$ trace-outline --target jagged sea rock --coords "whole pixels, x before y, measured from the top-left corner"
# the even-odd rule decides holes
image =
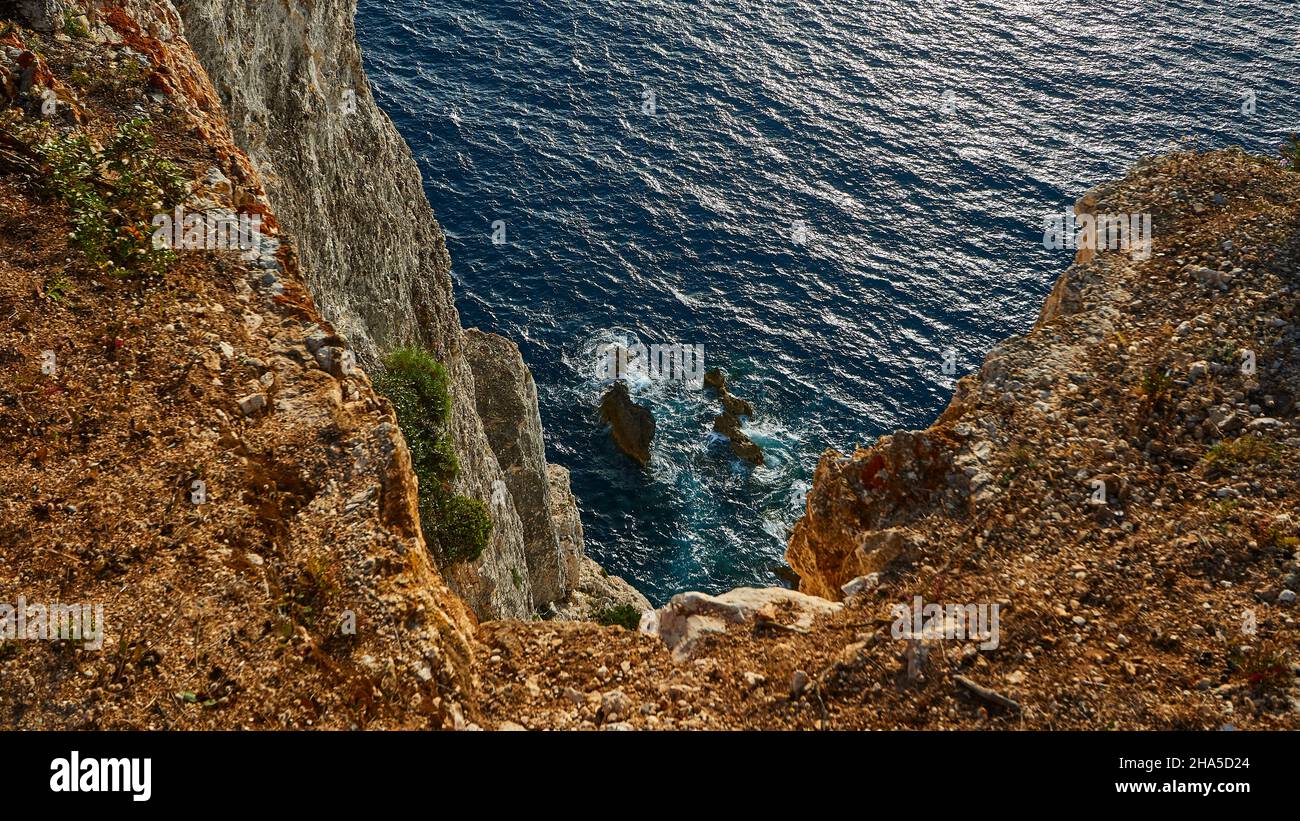
[[[797,589],[799,584],[799,579],[798,575],[788,564],[783,562],[770,568],[770,571],[781,581],[793,589]]]
[[[602,420],[611,426],[611,437],[620,450],[643,466],[649,463],[651,456],[649,449],[656,427],[652,412],[648,408],[632,401],[627,384],[621,380],[611,385],[602,398],[600,410]]]
[[[754,412],[752,404],[745,400],[730,393],[726,380],[725,374],[718,368],[713,368],[706,372],[704,379],[705,386],[711,389],[717,394],[725,412],[738,416],[753,416]]]
[[[718,395],[724,411],[715,418],[713,430],[726,437],[729,441],[732,452],[738,457],[751,464],[761,465],[765,462],[762,450],[741,429],[740,416],[748,417],[755,414],[751,403],[730,393],[725,376],[720,369],[714,368],[707,371],[704,378],[704,384]]]
[[[754,412],[752,405],[746,400],[740,398],[733,395],[728,392],[722,392],[719,397],[725,412],[729,413],[736,416],[752,416]]]

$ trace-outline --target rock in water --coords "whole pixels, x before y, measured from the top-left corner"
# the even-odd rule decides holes
[[[726,389],[725,376],[719,368],[715,368],[707,370],[704,377],[704,385],[718,391],[722,391]]]
[[[632,401],[626,382],[618,381],[608,389],[601,401],[600,409],[602,420],[611,425],[611,436],[620,450],[642,465],[647,465],[650,460],[649,447],[655,432],[655,420],[649,409]]]
[[[713,427],[714,431],[727,437],[730,441],[731,449],[736,456],[754,465],[762,465],[765,461],[761,450],[740,428],[740,421],[736,415],[725,411],[716,417]]]
[[[726,412],[736,416],[753,416],[754,413],[752,405],[746,400],[742,399],[731,394],[724,389],[720,394],[720,399],[723,407]]]
[[[715,368],[706,372],[704,379],[705,385],[717,393],[724,411],[715,418],[713,429],[729,439],[733,453],[740,458],[754,465],[763,465],[765,460],[761,449],[745,434],[740,430],[740,416],[753,416],[754,412],[751,403],[730,393],[726,383],[725,376],[720,369]]]

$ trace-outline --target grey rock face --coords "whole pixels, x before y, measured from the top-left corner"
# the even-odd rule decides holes
[[[559,551],[564,568],[564,573],[570,592],[579,585],[584,561],[591,562],[585,555],[584,534],[576,498],[571,492],[569,471],[562,466],[547,464],[547,479],[549,487],[550,513]]]
[[[0,18],[19,20],[38,32],[52,32],[62,24],[68,5],[62,0],[0,0]]]
[[[466,355],[474,375],[477,411],[521,520],[534,609],[540,612],[547,604],[564,598],[570,590],[568,568],[561,552],[552,515],[552,504],[535,383],[515,343],[501,336],[470,328],[464,334]],[[576,548],[581,552],[580,537]]]

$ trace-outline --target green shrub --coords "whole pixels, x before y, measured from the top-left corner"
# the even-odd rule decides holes
[[[46,281],[44,288],[44,295],[46,299],[57,302],[63,300],[73,290],[73,286],[61,272],[56,272],[49,276]]]
[[[446,370],[425,351],[414,348],[401,348],[389,354],[384,363],[386,370],[376,381],[376,388],[393,403],[402,430],[410,449],[414,466],[423,486],[427,476],[429,483],[443,484],[454,478],[458,471],[458,465],[445,429],[450,416],[450,398]]]
[[[71,37],[86,38],[90,36],[90,34],[86,27],[80,22],[77,15],[72,9],[65,11],[63,23],[63,32]]]
[[[119,276],[133,272],[161,275],[174,258],[172,251],[153,247],[152,240],[152,217],[182,200],[186,193],[183,175],[178,167],[156,154],[144,120],[134,120],[122,125],[104,148],[96,148],[83,132],[75,132],[46,141],[37,149],[50,169],[47,192],[70,208],[72,227],[68,240],[92,268]]]
[[[393,394],[386,394],[397,406],[399,401],[403,403],[402,407],[412,410],[418,409],[421,415],[421,422],[433,428],[441,428],[448,421],[451,406],[447,375],[444,368],[427,351],[412,347],[405,347],[393,351],[384,359],[385,373],[381,378],[388,387],[396,389]]]
[[[624,603],[601,609],[593,614],[593,620],[604,626],[621,626],[629,630],[638,630],[642,612],[632,605]]]
[[[458,473],[458,465],[447,429],[451,407],[446,370],[428,352],[415,348],[400,348],[385,358],[385,372],[375,380],[376,389],[392,402],[411,455],[413,468],[419,480],[419,506],[423,531],[427,545],[444,562],[471,561],[478,558],[486,547],[492,524],[488,510],[481,501],[451,494],[450,483]]]
[[[477,559],[486,547],[492,526],[492,522],[487,508],[480,500],[458,495],[440,500],[435,511],[434,531],[437,544],[448,562],[469,561]],[[422,504],[422,522],[424,513]]]

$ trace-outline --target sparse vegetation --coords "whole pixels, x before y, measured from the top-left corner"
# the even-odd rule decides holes
[[[84,38],[89,37],[90,33],[86,27],[80,20],[77,11],[69,8],[64,14],[63,27],[63,32],[71,37]]]
[[[1027,447],[1022,445],[1013,449],[1009,455],[1009,461],[1017,467],[1032,467],[1034,463],[1032,451]]]
[[[1300,134],[1293,133],[1287,137],[1281,148],[1281,152],[1285,166],[1294,171],[1300,171]]]
[[[1250,650],[1240,659],[1240,670],[1245,676],[1253,694],[1257,696],[1282,695],[1286,693],[1292,682],[1293,674],[1288,652],[1274,643],[1265,641]]]
[[[471,561],[478,558],[486,547],[492,524],[487,508],[481,501],[451,493],[450,484],[459,469],[446,428],[451,407],[446,370],[425,351],[415,348],[402,348],[391,353],[385,360],[385,372],[375,380],[376,388],[392,402],[410,451],[414,470],[419,480],[419,506],[423,532],[428,546],[445,562]]]
[[[146,83],[152,72],[152,67],[142,58],[128,54],[124,54],[91,75],[74,70],[68,79],[71,84],[90,93],[98,94],[122,102],[136,100],[146,91]]]
[[[294,576],[284,593],[279,606],[280,613],[289,623],[310,625],[318,621],[327,602],[340,593],[334,570],[323,556],[315,555],[308,559],[304,568]],[[287,638],[293,633],[291,628],[283,637]]]
[[[105,147],[97,148],[86,133],[78,131],[46,141],[36,148],[49,169],[46,192],[70,208],[72,227],[68,240],[93,270],[123,276],[131,274],[162,275],[175,257],[170,250],[152,247],[152,216],[180,201],[186,193],[183,175],[177,166],[155,154],[145,120],[133,120],[122,125]]]
[[[607,626],[617,625],[629,630],[638,630],[641,613],[637,608],[632,605],[624,603],[597,610],[592,616],[593,620],[602,625]]]
[[[1234,343],[1224,340],[1217,340],[1207,345],[1202,356],[1208,361],[1223,364],[1235,363],[1237,359],[1237,347]]]
[[[1164,369],[1152,367],[1145,371],[1140,390],[1147,403],[1153,408],[1158,408],[1167,400],[1172,389],[1172,379]]]
[[[46,299],[57,302],[62,300],[68,296],[72,289],[71,283],[68,280],[61,272],[56,272],[47,279],[44,287],[43,292]]]
[[[1255,465],[1272,465],[1279,461],[1281,449],[1277,443],[1253,434],[1249,434],[1232,440],[1225,440],[1212,447],[1204,459],[1208,468],[1224,471]]]

